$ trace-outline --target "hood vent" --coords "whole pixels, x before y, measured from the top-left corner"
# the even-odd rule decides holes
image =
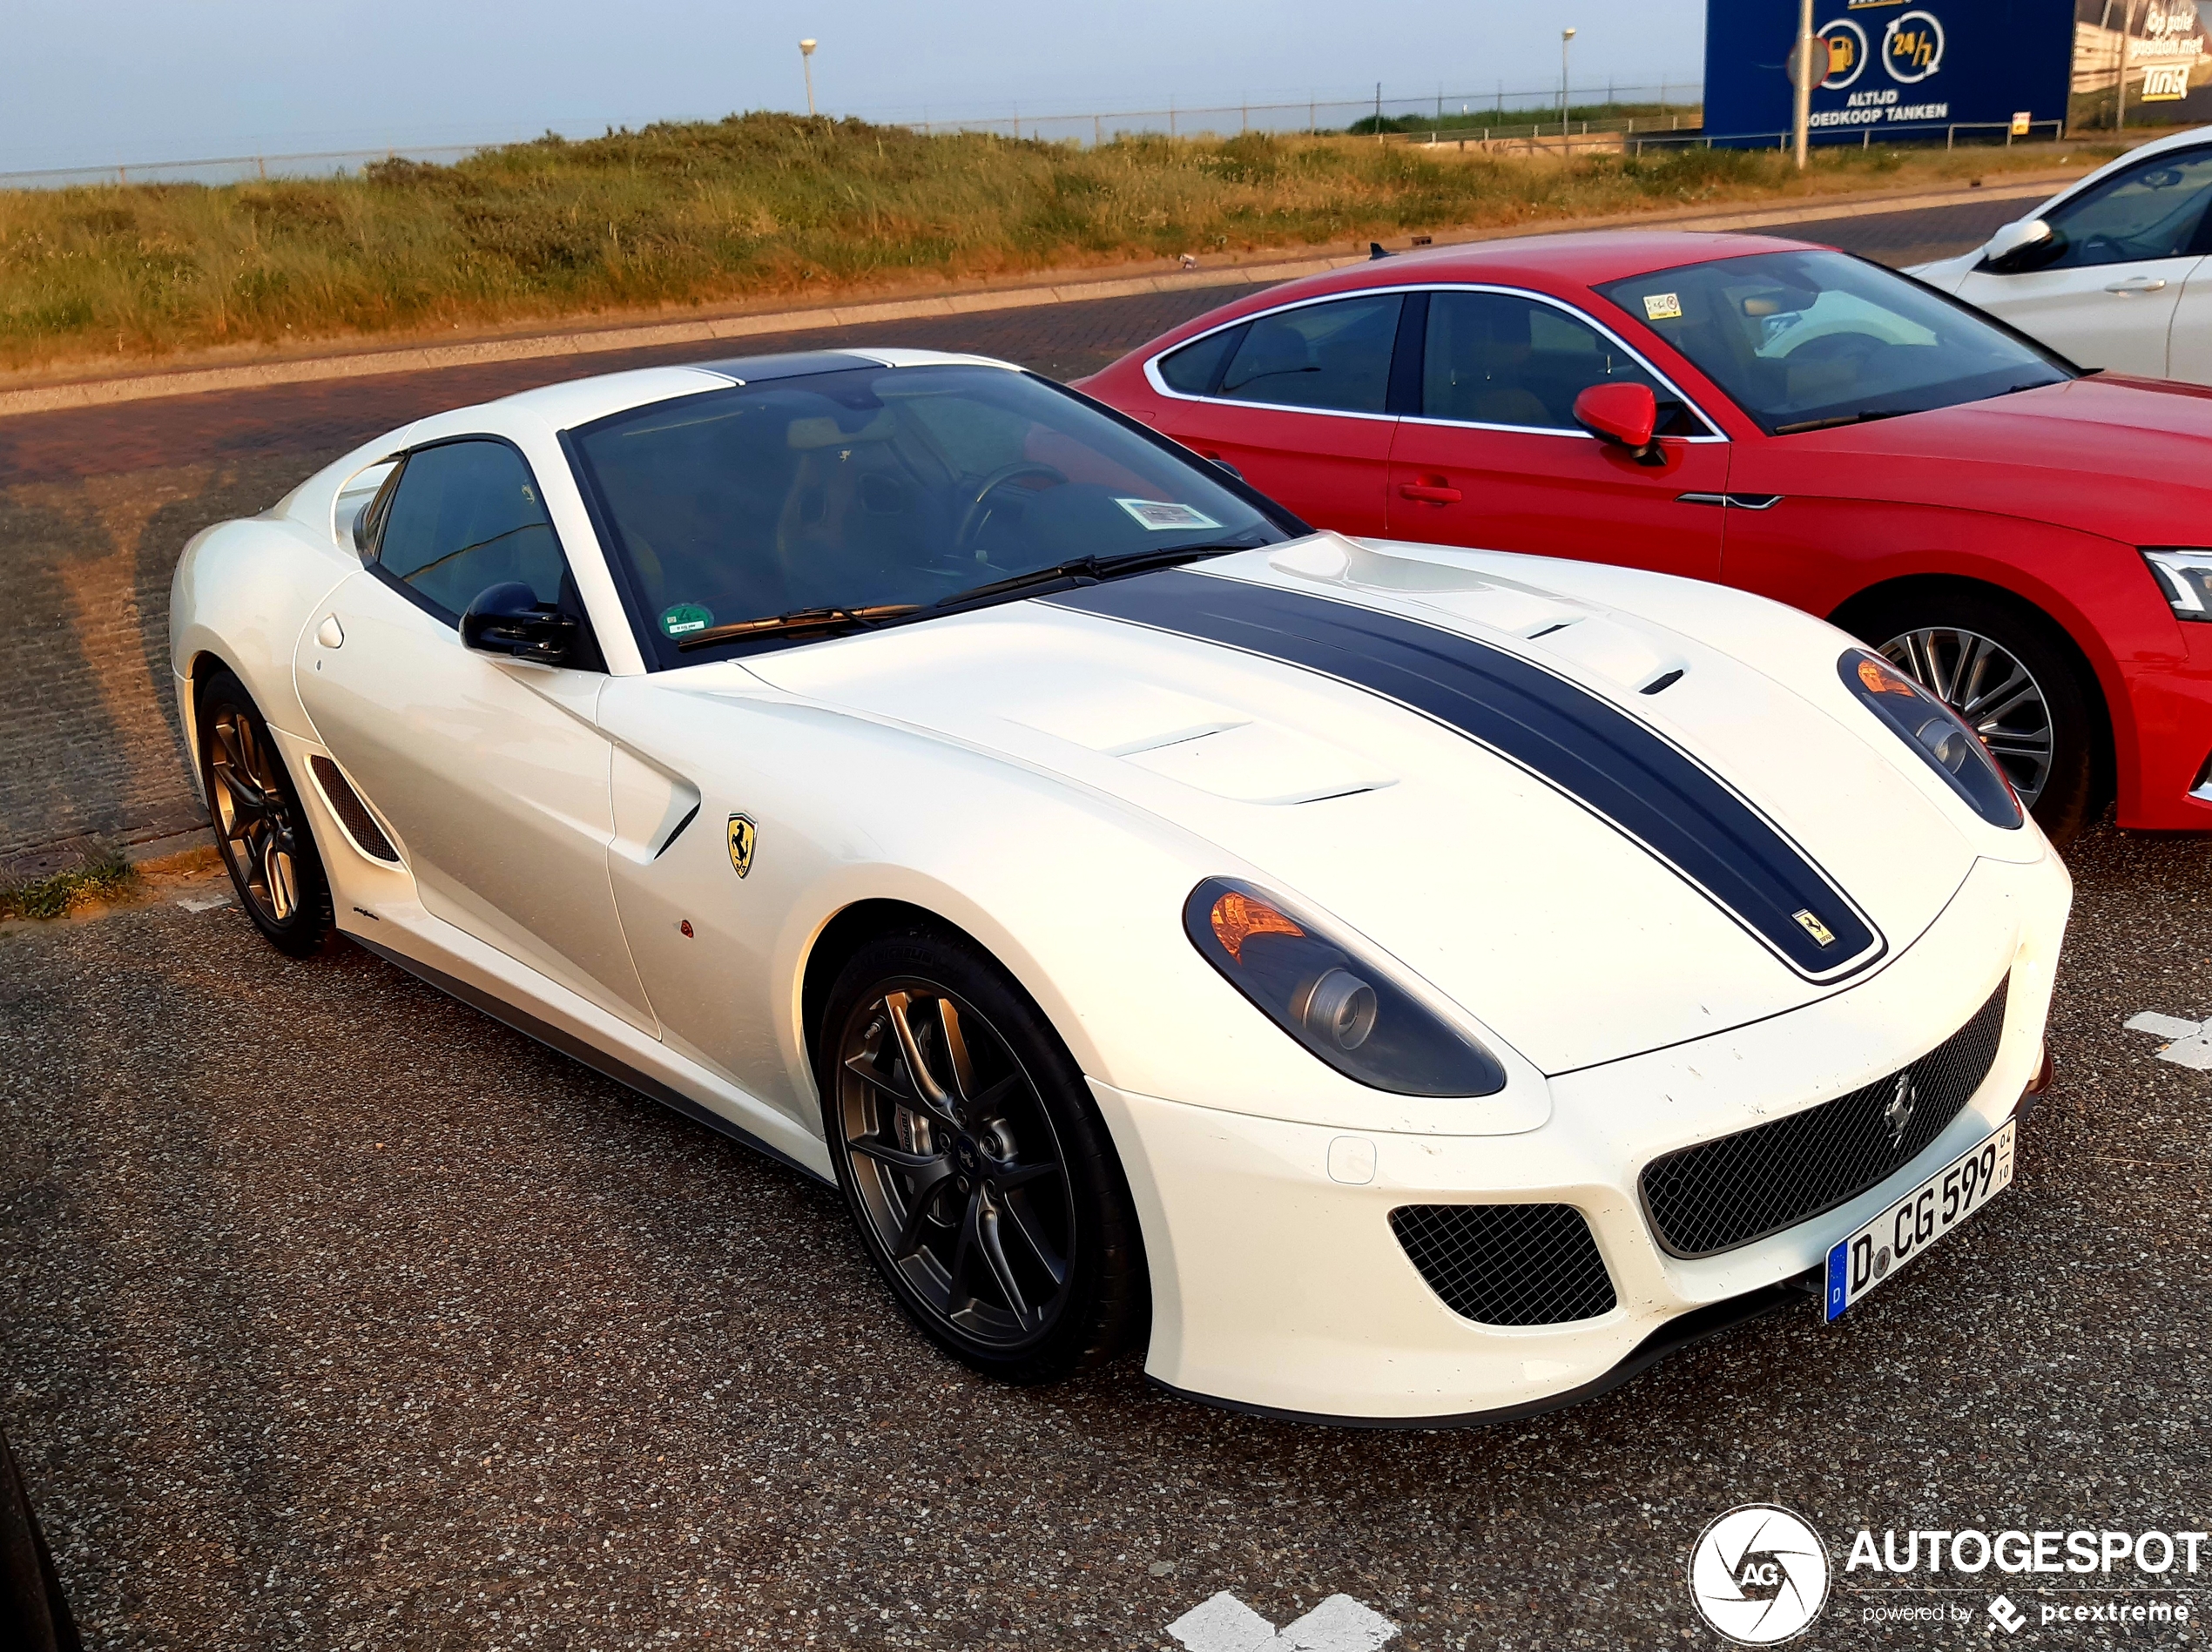
[[[1340,599],[1222,576],[1169,570],[1038,599],[1051,604],[1201,639],[1315,672],[1380,697],[1464,735],[1573,799],[1671,869],[1807,981],[1829,982],[1858,973],[1884,955],[1887,944],[1859,907],[1776,824],[1698,759],[1621,706],[1538,663],[1450,629]]]

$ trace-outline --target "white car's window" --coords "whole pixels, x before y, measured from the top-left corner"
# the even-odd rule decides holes
[[[1969,307],[1879,266],[1834,252],[1804,250],[1721,259],[1608,283],[1597,290],[1629,316],[1651,328],[1713,381],[1768,432],[1778,435],[1913,413],[2061,381],[2073,374],[2057,357]]]
[[[1216,394],[1226,399],[1312,409],[1378,413],[1384,412],[1402,297],[1393,293],[1306,306],[1255,319],[1226,363]]]
[[[580,476],[598,508],[610,550],[622,569],[652,651],[664,666],[694,662],[702,650],[807,638],[781,622],[819,610],[920,610],[967,597],[981,587],[1083,558],[1113,559],[1275,543],[1287,531],[1211,467],[1031,376],[999,368],[948,365],[830,371],[658,403],[585,427],[575,435]]]
[[[1662,406],[1659,435],[1691,435],[1699,428],[1687,408],[1615,341],[1557,307],[1503,293],[1437,292],[1430,298],[1423,354],[1421,412],[1429,418],[1535,428],[1578,430],[1572,409],[1577,394],[1593,385],[1612,381],[1643,383],[1652,388]]]
[[[2054,231],[2050,256],[2034,261],[2034,268],[2067,268],[2182,256],[2212,251],[2205,238],[2208,204],[2212,204],[2212,148],[2161,155],[2124,172],[2049,213],[2047,220]]]
[[[542,603],[561,604],[567,565],[528,465],[516,450],[501,442],[471,439],[426,448],[408,455],[377,531],[376,565],[383,574],[453,623],[481,591],[511,581],[529,585]]]

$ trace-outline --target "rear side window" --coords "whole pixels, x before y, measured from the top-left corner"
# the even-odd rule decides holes
[[[1158,365],[1161,378],[1173,390],[1187,395],[1201,396],[1213,394],[1228,356],[1244,339],[1248,328],[1231,327],[1186,345],[1162,358]]]
[[[1593,385],[1620,381],[1649,385],[1660,405],[1659,434],[1693,435],[1699,429],[1686,407],[1611,338],[1554,307],[1503,293],[1439,292],[1431,298],[1425,340],[1421,407],[1426,418],[1534,428],[1580,429],[1572,412],[1576,395]]]
[[[479,593],[495,584],[517,581],[529,586],[543,603],[560,603],[566,563],[532,475],[520,454],[502,442],[462,440],[419,450],[408,458],[384,516],[377,547],[379,570],[451,621],[456,619]]]
[[[1222,376],[1217,394],[1227,399],[1313,409],[1381,414],[1385,410],[1402,296],[1394,293],[1315,304],[1257,318],[1235,349]]]

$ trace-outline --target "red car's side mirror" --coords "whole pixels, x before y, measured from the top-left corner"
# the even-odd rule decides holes
[[[1650,462],[1658,454],[1653,440],[1658,415],[1656,398],[1649,386],[1633,382],[1606,382],[1588,387],[1578,394],[1572,408],[1575,421],[1602,441],[1629,448],[1641,461]]]

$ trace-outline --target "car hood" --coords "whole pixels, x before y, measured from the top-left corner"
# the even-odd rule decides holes
[[[749,658],[747,669],[783,691],[988,752],[1119,799],[1204,839],[1213,870],[1271,885],[1425,979],[1543,1070],[1555,1074],[1720,1031],[1841,991],[1912,945],[1964,880],[1977,854],[1968,830],[1897,741],[1824,668],[1832,702],[1696,639],[1591,601],[1584,567],[1580,599],[1484,568],[1481,553],[1368,544],[1324,534],[1267,550]],[[1849,970],[1822,978],[1665,856],[1698,865],[1699,846],[1644,822],[1641,839],[1608,818],[1605,768],[1677,760],[1723,782],[1754,825],[1690,827],[1737,833],[1723,856],[1757,855],[1759,831],[1787,840],[1831,887],[1817,899],[1839,934],[1861,919],[1871,941]],[[1494,745],[1357,677],[1368,662],[1293,660],[1300,626],[1377,625],[1376,657],[1430,637],[1432,671],[1397,684],[1408,700],[1472,661],[1562,698],[1578,729],[1602,724],[1592,766],[1545,772],[1551,759]],[[1801,661],[1807,644],[1831,660],[1849,641],[1821,623],[1763,603]],[[1208,638],[1199,615],[1260,615],[1248,637]]]
[[[1817,466],[1804,485],[1777,490],[1986,510],[2066,526],[2132,544],[2199,543],[2212,503],[2212,388],[2099,374],[2048,387],[1774,442]],[[1825,462],[1843,455],[1870,462],[1838,464]],[[2157,483],[2155,487],[2114,486],[2130,481]]]

